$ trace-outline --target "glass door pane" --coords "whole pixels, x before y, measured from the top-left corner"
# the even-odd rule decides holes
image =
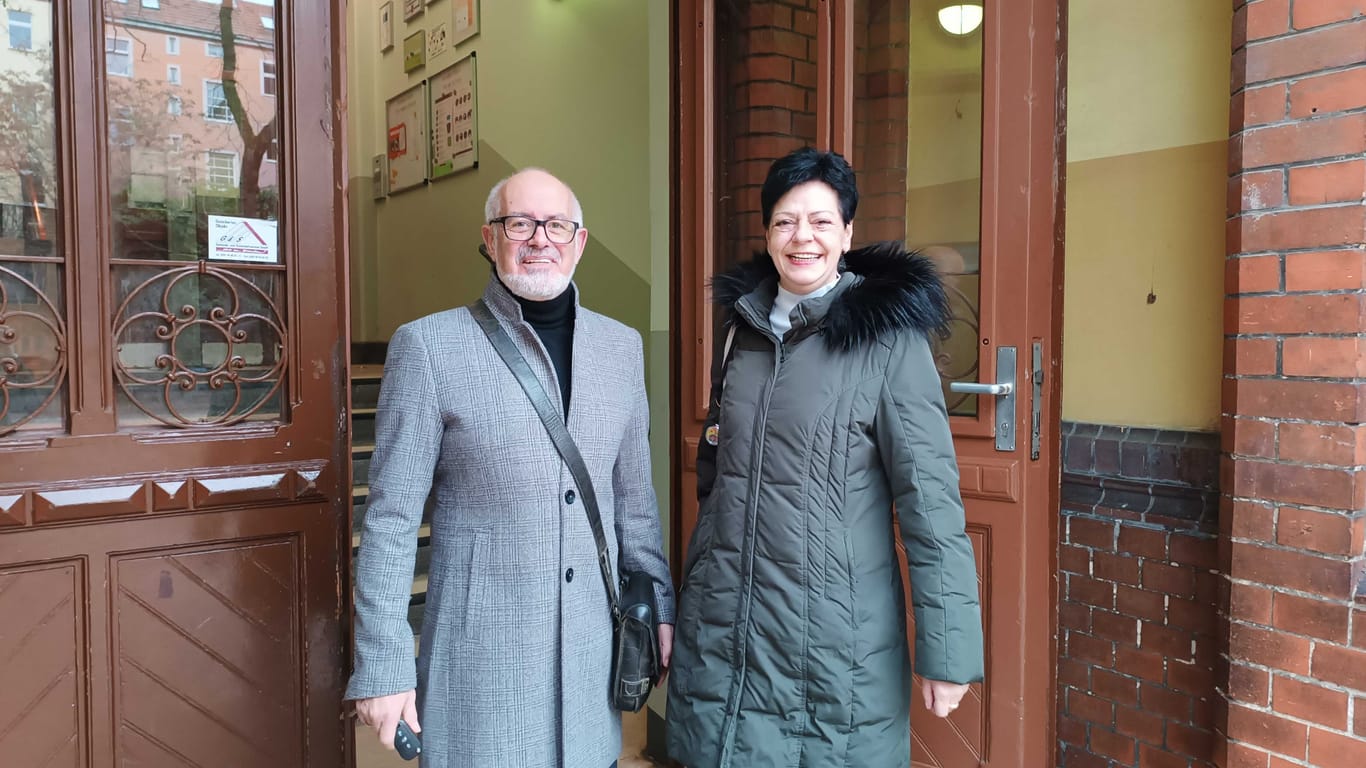
[[[814,10],[772,0],[737,0],[716,4],[716,87],[720,133],[716,150],[717,196],[718,273],[747,260],[765,250],[764,227],[761,220],[760,189],[770,164],[793,149],[816,144],[817,120],[817,18]]]
[[[854,8],[854,158],[861,194],[859,213],[854,230],[855,246],[883,240],[899,240],[933,260],[944,275],[954,315],[950,337],[937,343],[935,353],[951,414],[976,416],[978,396],[949,393],[948,382],[979,380],[981,258],[980,254],[983,34],[980,3],[951,4],[922,0],[856,0]]]
[[[19,431],[62,429],[66,411],[67,322],[64,280],[66,264],[59,221],[59,157],[56,136],[53,3],[49,0],[11,0],[0,4],[0,438]]]
[[[113,324],[119,427],[197,427],[282,418],[286,344],[285,267],[277,225],[279,206],[277,67],[274,4],[252,0],[223,4],[202,2],[146,3],[105,0],[105,57],[115,313]]]

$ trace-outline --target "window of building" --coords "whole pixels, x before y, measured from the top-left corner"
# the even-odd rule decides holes
[[[205,51],[207,56],[213,58],[223,58],[223,46],[219,43],[205,41]]]
[[[277,83],[276,78],[276,67],[275,62],[264,60],[261,63],[262,85],[262,93],[269,96],[275,96]]]
[[[265,154],[264,159],[269,162],[278,162],[278,139],[273,138]]]
[[[178,36],[171,35],[166,38],[166,51],[168,55],[180,55],[180,40]]]
[[[168,136],[169,146],[172,151],[179,152],[183,146],[183,136],[180,134],[170,134]]]
[[[160,9],[160,0],[141,0],[141,5],[143,8],[154,9]]]
[[[32,50],[32,13],[10,10],[7,12],[9,33],[9,48],[15,50]]]
[[[206,120],[217,122],[232,122],[233,118],[227,101],[222,82],[207,80],[204,83],[204,116]]]
[[[109,118],[109,142],[111,146],[130,147],[136,144],[137,140],[135,133],[134,112],[132,108],[125,106],[113,106],[110,111]]]
[[[272,17],[265,17],[261,17],[261,22],[264,28],[273,31],[275,28],[274,21]]]
[[[229,152],[209,151],[207,155],[207,182],[210,187],[219,188],[230,188],[236,186],[236,154]]]
[[[167,70],[167,82],[173,85],[177,85],[181,84],[181,68],[177,65],[168,65]]]
[[[126,77],[131,77],[133,73],[131,49],[132,45],[131,39],[106,37],[106,68],[108,74]]]
[[[168,103],[167,112],[171,115],[181,115],[183,110],[183,103],[181,97],[173,95],[168,98]]]

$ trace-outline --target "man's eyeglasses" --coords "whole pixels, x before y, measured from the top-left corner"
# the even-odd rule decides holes
[[[501,224],[505,236],[511,241],[528,241],[533,237],[537,227],[543,227],[546,237],[550,242],[558,244],[567,244],[573,241],[574,237],[580,226],[577,222],[564,219],[539,220],[523,216],[504,216],[489,220],[489,224]]]

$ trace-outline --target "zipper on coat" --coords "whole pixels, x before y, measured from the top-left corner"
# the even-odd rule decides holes
[[[739,700],[747,672],[747,641],[752,612],[752,594],[754,573],[755,543],[757,536],[757,500],[762,473],[763,447],[769,407],[780,369],[785,359],[785,344],[770,332],[767,337],[776,345],[773,369],[762,396],[762,405],[757,413],[752,431],[753,443],[751,451],[751,474],[745,507],[746,523],[746,549],[743,569],[744,585],[742,592],[742,619],[737,626],[735,650],[739,668],[729,696],[726,711],[726,725],[722,739],[721,766],[728,766],[738,719]]]

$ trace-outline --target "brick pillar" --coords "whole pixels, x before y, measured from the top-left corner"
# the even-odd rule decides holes
[[[1366,161],[1366,0],[1235,0],[1232,88],[1224,398],[1224,451],[1220,559],[1229,582],[1222,619],[1228,639],[1217,764],[1226,768],[1366,765],[1366,602],[1360,598],[1366,516],[1366,255]]]
[[[905,241],[907,210],[907,144],[909,132],[910,5],[904,1],[871,0],[855,4],[853,25],[855,75],[853,85],[854,147],[852,161],[857,172],[861,198],[855,231],[855,242],[862,243],[884,240]]]
[[[795,148],[816,143],[816,113],[817,0],[744,0],[718,6],[718,80],[722,85],[719,101],[724,114],[717,166],[723,195],[718,207],[723,241],[719,244],[728,264],[747,260],[756,252],[765,249],[759,191],[771,163]]]

